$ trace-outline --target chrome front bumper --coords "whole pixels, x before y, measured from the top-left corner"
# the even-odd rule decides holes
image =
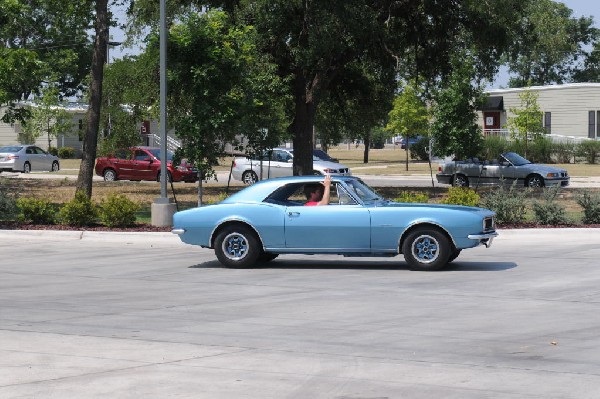
[[[498,233],[494,231],[489,233],[468,235],[467,238],[473,240],[477,240],[488,248],[491,246],[493,239],[494,238],[498,236]]]

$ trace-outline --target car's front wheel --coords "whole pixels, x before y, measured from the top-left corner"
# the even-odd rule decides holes
[[[535,188],[539,188],[544,187],[544,180],[542,176],[538,175],[534,175],[529,177],[526,181],[526,186],[528,187]]]
[[[245,171],[242,175],[242,180],[245,184],[250,185],[254,184],[258,181],[258,177],[257,175],[254,171],[250,170],[249,171]]]
[[[408,234],[402,245],[402,251],[405,259],[411,269],[427,271],[432,270],[438,270],[446,266],[451,255],[451,244],[449,238],[441,231],[434,227],[419,227]]]
[[[263,254],[260,241],[255,232],[248,227],[240,224],[227,226],[220,231],[216,237],[214,246],[215,254],[220,262],[226,267],[237,268],[243,268],[251,266],[256,263],[259,257]]]
[[[56,161],[55,160],[52,164],[52,166],[51,171],[54,172],[58,172],[60,170],[59,163]]]

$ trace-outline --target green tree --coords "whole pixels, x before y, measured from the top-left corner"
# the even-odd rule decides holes
[[[586,54],[583,64],[577,67],[573,75],[573,82],[593,82],[600,83],[600,40],[595,42],[592,51]]]
[[[282,92],[283,85],[274,72],[275,66],[269,63],[266,56],[257,52],[254,45],[255,31],[252,27],[232,25],[226,12],[209,10],[205,13],[192,12],[181,18],[181,22],[172,26],[169,45],[170,122],[184,144],[177,153],[191,162],[200,170],[199,204],[202,198],[201,189],[202,180],[214,174],[213,167],[224,154],[224,143],[235,142],[237,136],[241,134],[249,138],[251,151],[261,151],[277,144],[286,130],[284,104],[280,100],[285,98]]]
[[[272,58],[277,67],[277,73],[288,85],[287,90],[293,100],[289,122],[295,150],[294,174],[312,173],[313,129],[320,104],[325,100],[337,81],[350,73],[356,63],[371,68],[370,74],[386,71],[381,75],[388,77],[387,87],[395,87],[395,73],[400,76],[415,73],[432,82],[449,72],[451,55],[466,42],[472,43],[481,73],[488,75],[497,68],[497,59],[511,42],[512,26],[523,8],[523,1],[511,0],[481,4],[479,0],[452,0],[445,2],[442,8],[438,1],[428,0],[405,2],[365,2],[361,0],[334,1],[322,0],[308,2],[296,0],[268,0],[240,1],[233,0],[206,2],[231,14],[236,24],[253,26],[258,36],[259,50]],[[132,16],[135,27],[153,26],[156,13],[156,1],[138,0],[132,6]],[[189,12],[200,11],[203,4],[189,0],[170,3],[170,19],[177,20],[181,11]],[[354,92],[355,98],[347,98],[351,102],[366,97],[365,93]]]
[[[42,88],[41,95],[34,98],[34,104],[31,108],[31,117],[27,120],[23,122],[20,140],[25,143],[32,143],[44,135],[47,135],[48,145],[48,149],[50,149],[52,140],[56,138],[60,135],[67,135],[72,132],[73,124],[71,115],[63,108],[64,103],[60,101],[58,89],[54,84],[46,87]]]
[[[392,110],[389,113],[389,118],[385,129],[395,135],[400,135],[408,141],[405,149],[407,153],[406,160],[406,170],[408,170],[408,153],[409,149],[408,138],[413,138],[419,135],[426,135],[428,130],[429,120],[429,114],[425,103],[419,96],[415,87],[410,85],[402,85],[400,88],[400,93],[395,97]]]
[[[444,83],[442,88],[434,94],[432,115],[431,134],[434,139],[434,154],[439,155],[449,155],[454,154],[457,159],[478,154],[482,146],[483,140],[480,127],[477,122],[478,117],[477,110],[482,101],[483,90],[480,84],[474,83],[474,77],[476,73],[476,68],[466,53],[461,57],[457,57],[454,70],[450,76]]]
[[[61,96],[73,96],[83,89],[91,57],[91,48],[87,33],[92,17],[93,7],[90,1],[30,0],[0,0],[0,104],[8,105],[8,111],[3,118],[5,122],[24,120],[31,115],[14,103],[19,100],[26,99],[33,94],[38,94],[44,83],[53,83],[57,85]]]
[[[509,81],[509,87],[523,87],[529,85],[545,85],[567,81],[574,67],[574,62],[584,54],[583,47],[590,44],[597,35],[597,30],[593,26],[593,17],[587,17],[573,18],[573,11],[562,3],[549,0],[528,1],[526,13],[520,21],[519,32],[508,58],[508,65],[511,73],[515,74]]]
[[[511,138],[515,140],[518,144],[524,145],[524,156],[527,157],[528,143],[542,136],[545,132],[542,122],[543,114],[537,102],[538,93],[527,89],[518,94],[521,101],[521,107],[511,107],[509,110],[512,115],[508,119],[508,127],[510,132]]]

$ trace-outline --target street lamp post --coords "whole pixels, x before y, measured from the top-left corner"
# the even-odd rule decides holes
[[[167,188],[168,174],[166,165],[167,161],[167,133],[166,128],[167,124],[166,105],[166,95],[167,91],[166,80],[166,48],[167,44],[166,13],[166,0],[160,0],[160,129],[161,143],[160,147],[161,161],[161,197],[155,199],[151,206],[151,223],[155,226],[171,226],[173,223],[173,218],[176,208],[176,204],[171,203],[167,195]]]

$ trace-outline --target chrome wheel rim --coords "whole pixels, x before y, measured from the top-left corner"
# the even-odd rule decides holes
[[[59,171],[59,164],[57,163],[53,163],[52,167],[52,171],[54,172]]]
[[[24,166],[24,173],[30,173],[31,169],[31,167],[29,163],[26,163]]]
[[[244,174],[244,180],[243,178],[244,183],[250,185],[256,183],[257,178],[256,178],[255,174],[251,172],[248,172]]]
[[[429,235],[420,235],[412,244],[412,248],[411,248],[413,256],[421,263],[431,263],[435,261],[439,256],[439,243],[433,236]]]
[[[227,235],[224,239],[222,245],[222,252],[229,260],[236,261],[241,260],[248,255],[249,245],[246,237],[239,233],[234,232]]]
[[[541,179],[538,177],[534,177],[529,180],[529,187],[535,188],[542,187]]]
[[[112,171],[108,171],[104,173],[104,177],[105,181],[114,181],[115,179],[115,173]]]
[[[457,176],[455,179],[455,186],[458,187],[463,187],[466,185],[466,181],[464,177],[460,176]]]

